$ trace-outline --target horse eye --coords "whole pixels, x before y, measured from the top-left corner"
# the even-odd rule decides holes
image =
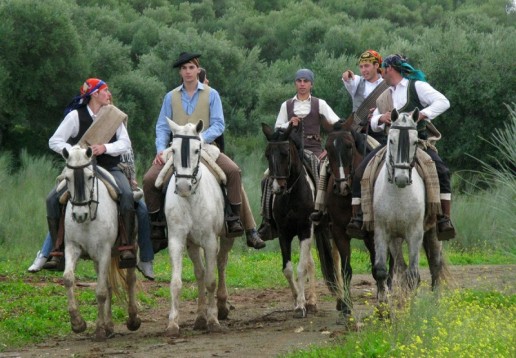
[[[176,152],[175,148],[174,150],[173,148],[171,152],[173,153],[171,154],[173,154],[177,153]]]
[[[195,152],[195,154],[199,154],[200,150],[198,149],[196,149]]]
[[[390,139],[389,142],[391,144],[393,144],[394,143],[392,139]]]

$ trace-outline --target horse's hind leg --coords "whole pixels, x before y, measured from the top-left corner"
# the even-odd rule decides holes
[[[79,258],[79,252],[78,252],[72,248],[72,245],[67,245],[65,248],[65,270],[63,276],[65,289],[66,287],[68,302],[68,313],[69,311],[71,325],[73,332],[78,333],[84,332],[87,327],[86,323],[79,312],[77,304],[74,293],[75,279],[75,275],[74,273],[77,261]]]
[[[304,266],[306,268],[301,271],[305,273],[299,279],[304,282],[308,282],[308,287],[306,299],[306,309],[308,313],[317,313],[317,298],[316,291],[315,268],[315,263],[311,251],[311,245],[312,239],[310,238],[302,241],[301,244],[301,258],[300,267]],[[300,290],[304,292],[301,285],[300,286]]]
[[[226,320],[229,314],[230,306],[228,302],[228,295],[226,283],[226,268],[228,260],[228,256],[234,242],[234,238],[227,238],[221,237],[220,247],[219,252],[217,256],[218,278],[217,294],[217,298],[218,320]]]
[[[187,251],[189,256],[192,261],[197,284],[198,288],[197,311],[196,319],[194,325],[194,330],[203,330],[207,329],[206,305],[205,284],[205,270],[201,255],[201,251],[200,247],[192,244],[187,244]]]
[[[439,240],[438,242],[435,226],[429,230],[425,232],[423,240],[423,245],[427,258],[432,281],[431,284],[432,290],[438,289],[440,285],[442,280],[444,280],[444,264],[442,254],[442,244]]]
[[[128,298],[128,318],[126,322],[126,326],[130,331],[134,331],[138,330],[141,324],[141,320],[138,314],[137,304],[136,299],[136,277],[135,268],[130,268],[126,270],[127,292]]]

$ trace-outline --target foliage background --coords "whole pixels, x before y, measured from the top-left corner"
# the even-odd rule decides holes
[[[62,118],[62,111],[87,77],[100,77],[109,83],[117,105],[130,115],[129,130],[138,159],[148,163],[154,155],[154,127],[164,94],[179,83],[179,75],[171,65],[181,51],[202,52],[201,65],[207,69],[211,83],[221,93],[226,119],[230,155],[240,152],[249,154],[261,146],[260,122],[273,123],[282,101],[294,94],[293,75],[298,68],[311,68],[316,74],[314,95],[324,98],[342,118],[351,112],[351,101],[340,80],[342,71],[349,68],[358,72],[356,58],[367,48],[377,49],[385,56],[391,53],[405,53],[414,65],[426,73],[431,84],[450,99],[452,108],[434,122],[444,135],[439,145],[442,155],[453,169],[474,168],[478,163],[465,153],[492,163],[492,150],[479,136],[487,138],[493,130],[502,126],[509,115],[504,103],[515,101],[516,9],[511,0],[368,0],[359,2],[348,0],[205,0],[195,1],[161,0],[2,0],[0,4],[0,113],[0,149],[11,151],[17,159],[24,148],[31,154],[49,153],[47,142]]]

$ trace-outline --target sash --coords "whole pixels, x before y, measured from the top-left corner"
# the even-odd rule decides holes
[[[350,128],[355,131],[360,132],[363,127],[367,125],[371,108],[376,107],[376,101],[379,96],[388,88],[386,81],[382,81],[367,97],[356,110],[353,115],[353,122]]]
[[[78,144],[84,148],[96,144],[103,143],[108,143],[115,134],[120,125],[124,123],[126,126],[128,117],[129,116],[113,105],[104,105],[99,111],[96,119],[81,138]]]

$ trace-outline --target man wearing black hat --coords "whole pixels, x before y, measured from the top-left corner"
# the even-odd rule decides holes
[[[161,155],[164,149],[166,149],[171,139],[171,130],[167,122],[166,117],[181,125],[188,123],[196,123],[201,119],[208,119],[206,128],[201,134],[205,143],[211,144],[223,133],[225,126],[222,104],[219,94],[216,90],[200,82],[198,78],[201,70],[199,62],[200,54],[183,52],[172,66],[178,68],[182,79],[182,84],[165,95],[160,114],[156,126],[156,144],[157,154],[149,171],[145,174],[143,187],[146,201],[153,225],[151,237],[155,240],[165,239],[164,226],[161,211],[164,198],[161,190],[154,186],[157,176],[165,164]],[[227,196],[231,209],[231,214],[226,216],[228,235],[238,236],[245,232],[240,220],[242,200],[242,194],[241,173],[240,169],[228,156],[221,152],[216,161],[227,177]],[[247,244],[257,249],[264,248],[265,244],[254,231],[247,233]]]
[[[295,127],[301,125],[303,126],[303,142],[304,148],[312,152],[315,156],[319,158],[323,152],[321,141],[320,130],[321,125],[330,128],[339,120],[339,116],[335,113],[325,100],[317,98],[311,95],[314,79],[314,75],[312,71],[308,69],[301,69],[296,72],[295,79],[296,95],[292,98],[282,103],[275,125],[276,129],[287,129],[291,123]],[[275,230],[270,211],[271,211],[272,195],[268,178],[265,178],[262,184],[262,211],[263,221],[258,231],[258,233],[263,240],[273,240],[276,236]]]

